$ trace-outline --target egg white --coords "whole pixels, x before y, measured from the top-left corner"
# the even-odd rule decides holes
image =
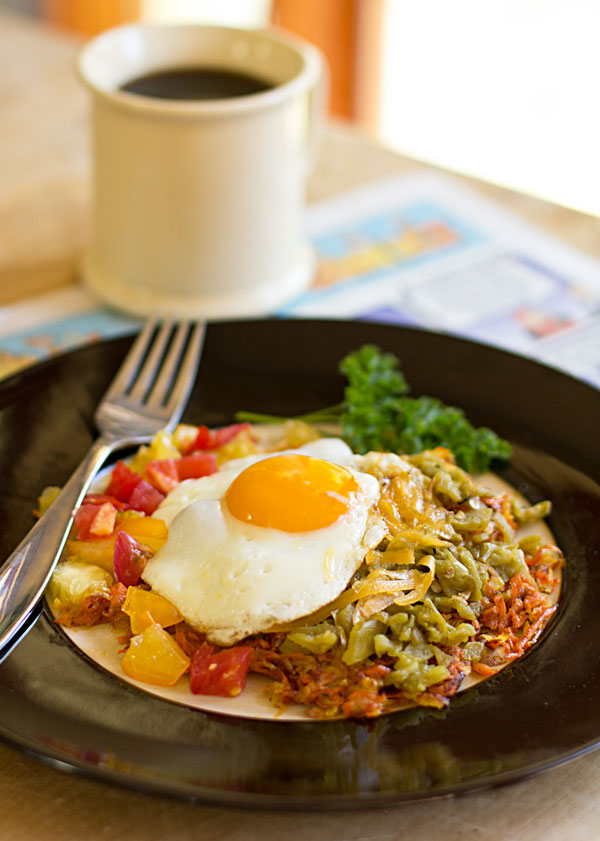
[[[143,578],[154,590],[170,600],[193,626],[205,632],[209,641],[227,646],[245,637],[309,614],[331,601],[342,591],[370,548],[381,541],[386,527],[372,509],[380,494],[377,478],[353,469],[356,457],[341,439],[320,439],[290,451],[315,456],[348,468],[359,486],[348,511],[330,526],[309,532],[291,533],[244,523],[232,516],[221,500],[230,484],[246,467],[273,454],[263,454],[230,461],[212,476],[183,482],[170,493],[153,516],[164,520],[170,528],[166,545],[148,562]]]

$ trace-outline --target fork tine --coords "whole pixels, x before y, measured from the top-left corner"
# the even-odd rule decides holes
[[[153,335],[157,322],[157,318],[151,318],[146,323],[144,327],[137,337],[124,360],[109,388],[105,394],[103,400],[109,400],[121,395],[125,392],[134,379],[146,352],[149,343]]]
[[[165,321],[160,328],[153,342],[147,357],[133,385],[129,394],[130,398],[141,402],[152,384],[161,363],[164,350],[168,342],[172,329],[172,321]]]
[[[147,406],[152,407],[162,406],[171,386],[176,372],[179,366],[179,360],[181,356],[181,351],[185,344],[190,328],[189,322],[183,322],[177,326],[175,333],[154,385],[145,402]]]
[[[175,425],[180,418],[192,388],[194,384],[205,337],[206,327],[205,323],[199,322],[194,325],[189,341],[166,406],[171,418],[170,425]]]

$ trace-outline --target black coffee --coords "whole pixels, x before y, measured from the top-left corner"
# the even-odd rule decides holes
[[[209,100],[245,96],[261,92],[272,88],[273,84],[261,78],[246,74],[215,68],[190,67],[165,70],[142,76],[124,84],[121,90],[149,97],[180,100]]]

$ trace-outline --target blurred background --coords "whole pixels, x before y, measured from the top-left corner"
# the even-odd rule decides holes
[[[596,87],[600,74],[600,52],[596,44],[600,25],[600,2],[587,0],[504,0],[495,3],[478,0],[317,0],[153,0],[0,0],[0,6],[41,17],[57,27],[86,37],[118,23],[134,20],[215,22],[244,27],[278,25],[317,44],[327,56],[331,74],[331,116],[354,123],[387,146],[405,155],[540,197],[591,214],[600,215],[600,170],[596,162],[600,145],[600,112],[596,105]]]

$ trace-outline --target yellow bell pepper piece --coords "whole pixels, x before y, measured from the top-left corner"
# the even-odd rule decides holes
[[[133,634],[139,634],[148,626],[155,623],[164,628],[169,627],[182,621],[183,617],[175,606],[165,598],[156,593],[136,587],[129,587],[122,609],[130,618],[131,629]]]
[[[58,496],[61,492],[61,488],[56,486],[48,486],[43,489],[42,493],[38,498],[38,509],[33,512],[37,517],[41,517],[48,509],[52,503]]]
[[[152,623],[143,632],[133,637],[121,663],[124,673],[130,677],[145,683],[161,686],[173,686],[185,672],[189,668],[190,660],[173,638],[157,623]]]
[[[68,559],[96,565],[101,567],[112,574],[114,574],[114,564],[115,536],[104,538],[95,538],[88,540],[82,540],[72,539],[67,541],[67,555]]]
[[[122,516],[118,523],[117,528],[124,531],[141,544],[150,548],[153,552],[157,552],[163,546],[167,539],[168,535],[168,528],[164,521],[150,517],[135,515]]]

